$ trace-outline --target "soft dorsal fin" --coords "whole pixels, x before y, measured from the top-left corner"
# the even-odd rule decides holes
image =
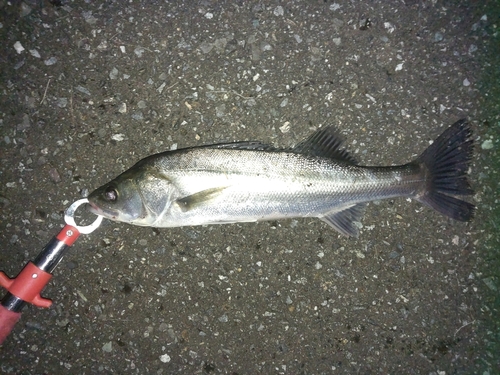
[[[334,127],[330,126],[318,130],[305,140],[295,146],[292,150],[294,152],[306,155],[316,156],[328,158],[345,161],[356,164],[355,159],[344,149],[340,149],[343,143],[342,139],[338,134]]]

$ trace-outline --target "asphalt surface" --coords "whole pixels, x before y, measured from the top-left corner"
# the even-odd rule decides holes
[[[299,142],[320,126],[336,125],[355,157],[364,165],[388,165],[409,162],[449,125],[466,116],[471,123],[477,145],[469,176],[477,193],[470,200],[478,206],[477,218],[469,223],[457,223],[417,203],[403,198],[369,204],[358,239],[346,239],[320,221],[312,219],[168,229],[141,228],[106,220],[95,233],[81,236],[58,267],[42,295],[55,301],[50,309],[26,308],[19,323],[0,349],[1,374],[435,374],[500,374],[498,355],[487,346],[496,337],[487,324],[496,313],[487,304],[489,296],[498,293],[498,280],[488,274],[484,246],[495,234],[486,225],[490,202],[498,186],[489,179],[491,158],[498,153],[498,139],[490,138],[480,85],[489,32],[498,18],[489,5],[459,1],[280,1],[1,1],[0,6],[0,179],[0,268],[12,277],[62,228],[64,209],[147,155],[169,149],[236,140],[259,140],[287,148]]]

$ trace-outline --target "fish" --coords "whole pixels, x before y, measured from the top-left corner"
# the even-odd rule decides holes
[[[161,228],[215,224],[223,224],[309,217],[319,218],[343,235],[358,237],[361,219],[369,201],[401,197],[409,197],[457,221],[468,221],[474,216],[475,206],[465,198],[474,193],[467,176],[473,151],[472,131],[466,119],[461,119],[447,129],[416,159],[408,163],[394,166],[361,166],[343,146],[343,142],[334,126],[320,128],[309,137],[292,148],[279,148],[260,142],[251,141],[216,144],[186,148],[154,154],[143,159],[111,181],[92,192],[88,197],[90,211],[109,219],[135,225]]]

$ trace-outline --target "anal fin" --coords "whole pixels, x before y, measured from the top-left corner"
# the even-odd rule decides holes
[[[320,217],[320,219],[328,224],[343,235],[357,237],[359,233],[359,228],[357,227],[355,222],[359,222],[364,213],[366,203],[361,203],[350,207],[341,211],[337,211],[333,213]]]

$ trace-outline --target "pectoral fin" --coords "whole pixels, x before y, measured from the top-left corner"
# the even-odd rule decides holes
[[[327,223],[340,233],[346,236],[350,236],[357,237],[359,233],[359,230],[356,224],[357,221],[358,223],[363,215],[366,203],[361,203],[345,209],[319,218]]]
[[[226,187],[218,187],[214,188],[210,188],[176,200],[175,203],[180,207],[181,211],[186,212],[206,203],[217,197]]]

